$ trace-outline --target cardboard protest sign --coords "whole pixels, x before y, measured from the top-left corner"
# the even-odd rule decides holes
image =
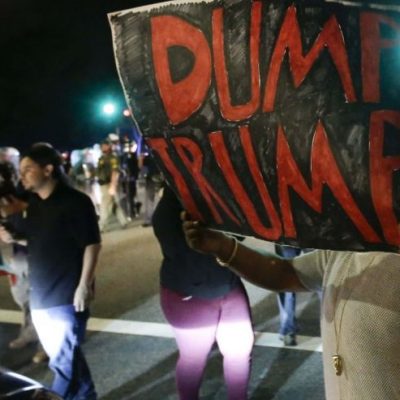
[[[110,14],[117,65],[125,93],[135,119],[168,180],[192,215],[219,229],[302,247],[361,250],[395,250],[400,244],[400,236],[397,226],[400,216],[400,7],[395,1],[379,2],[378,6],[365,2],[340,2],[316,0],[217,1],[174,1]]]

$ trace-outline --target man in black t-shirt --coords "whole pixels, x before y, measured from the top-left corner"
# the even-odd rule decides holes
[[[50,358],[50,367],[55,373],[52,389],[67,400],[96,400],[97,396],[87,364],[81,349],[81,344],[84,338],[88,316],[88,303],[92,296],[95,269],[100,248],[100,237],[95,210],[90,197],[66,184],[58,154],[51,146],[44,144],[37,144],[21,159],[20,168],[21,180],[25,189],[34,193],[30,199],[20,234],[14,237],[4,229],[0,229],[0,238],[7,242],[14,242],[28,246],[28,257],[31,288],[30,300],[33,321],[41,342]]]

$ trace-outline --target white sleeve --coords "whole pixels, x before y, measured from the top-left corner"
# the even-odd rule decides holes
[[[327,264],[329,256],[329,252],[324,250],[316,250],[296,257],[291,261],[300,280],[305,287],[311,291],[318,291],[322,290],[324,274]]]

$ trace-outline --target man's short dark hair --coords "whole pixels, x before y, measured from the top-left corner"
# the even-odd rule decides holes
[[[43,168],[48,165],[53,165],[53,177],[57,179],[63,178],[64,174],[62,166],[62,160],[61,156],[57,150],[53,148],[50,144],[42,142],[33,144],[29,150],[24,154],[22,158],[28,157]]]

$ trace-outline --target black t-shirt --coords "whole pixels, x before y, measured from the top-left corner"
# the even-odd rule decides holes
[[[131,152],[124,154],[124,156],[123,160],[125,169],[128,173],[128,178],[132,180],[136,180],[137,179],[139,174],[139,170],[138,161],[136,153],[129,153]]]
[[[186,296],[193,296],[203,298],[214,298],[226,295],[233,289],[241,285],[240,278],[227,268],[222,267],[218,264],[213,256],[204,255],[193,250],[186,243],[182,229],[180,215],[182,208],[174,193],[167,187],[166,187],[153,215],[152,223],[155,234],[160,244],[163,255],[163,259],[160,274],[161,285],[164,287]]]
[[[24,224],[24,229],[28,242],[28,255],[31,290],[31,307],[35,309],[52,307],[62,305],[72,304],[73,296],[81,275],[84,251],[86,246],[101,242],[95,209],[92,202],[87,195],[63,183],[58,183],[52,194],[45,201],[36,195],[31,195]]]

